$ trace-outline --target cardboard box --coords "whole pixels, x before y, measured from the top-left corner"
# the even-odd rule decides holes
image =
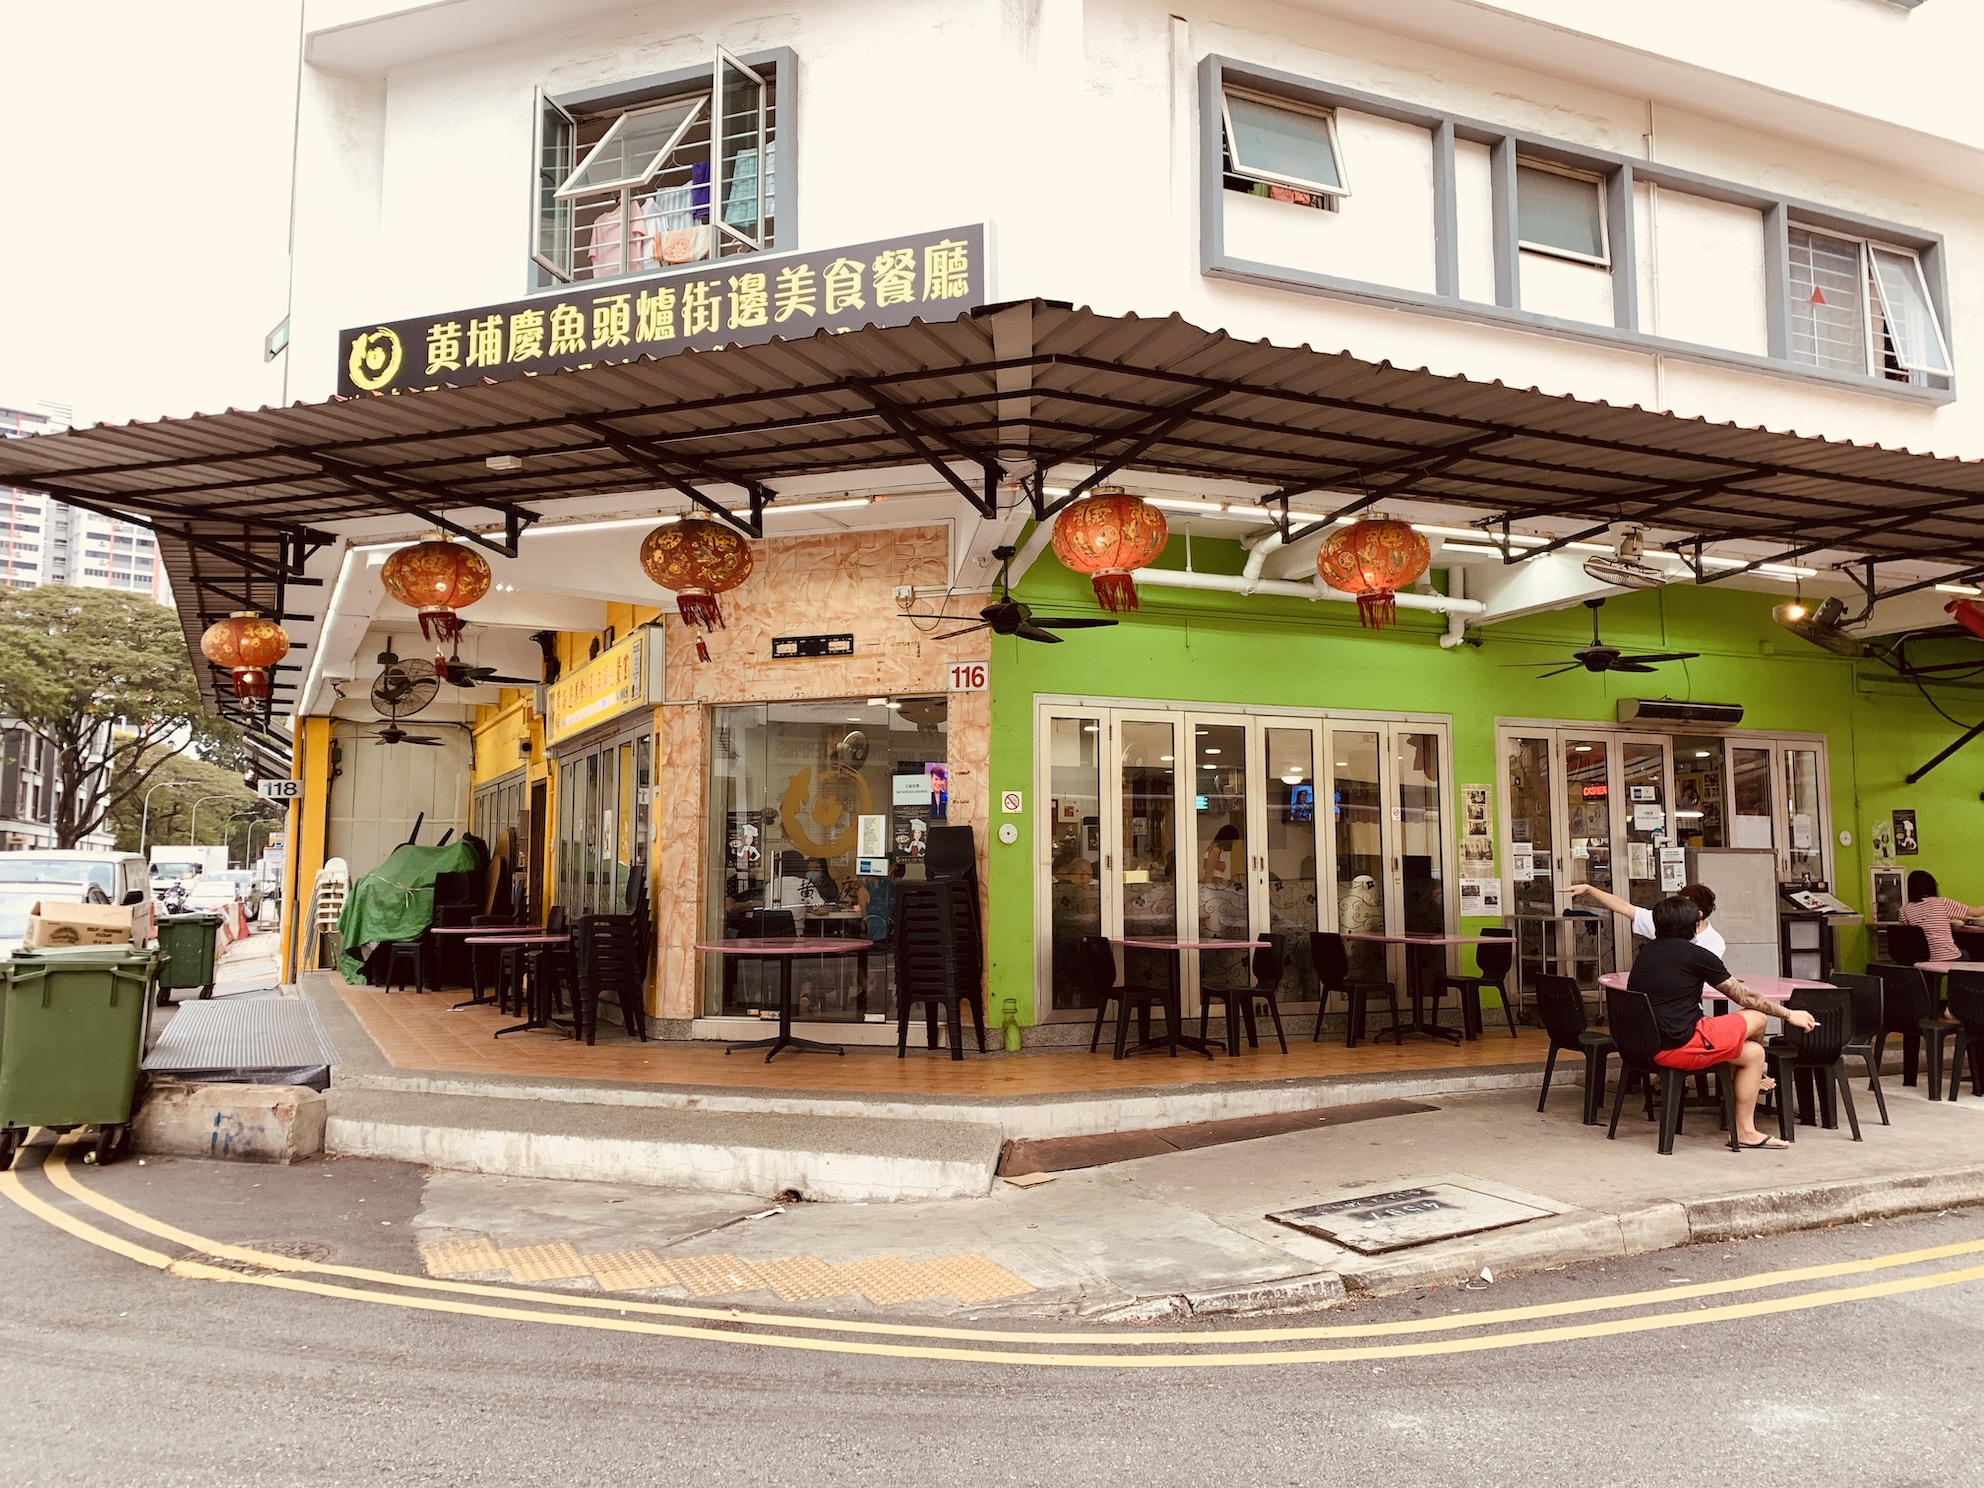
[[[132,909],[123,906],[43,901],[35,905],[27,920],[23,945],[33,948],[113,945],[131,943]]]

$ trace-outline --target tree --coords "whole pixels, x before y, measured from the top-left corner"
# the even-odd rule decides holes
[[[46,744],[52,762],[55,799],[53,828],[58,847],[70,848],[103,826],[115,809],[145,788],[187,740],[212,747],[221,743],[220,721],[206,717],[176,613],[147,599],[118,591],[47,586],[0,592],[0,712]]]
[[[284,810],[263,799],[245,785],[242,773],[185,752],[167,757],[152,774],[143,791],[122,793],[109,818],[118,851],[141,851],[141,832],[149,826],[144,845],[228,844],[232,856],[246,860],[248,833],[256,822],[266,823],[272,831],[284,818]],[[150,796],[149,822],[145,817],[144,798]],[[197,839],[193,834],[197,804]]]

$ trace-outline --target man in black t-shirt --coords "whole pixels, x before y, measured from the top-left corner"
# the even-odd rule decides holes
[[[1759,1132],[1754,1119],[1757,1097],[1764,1084],[1763,1037],[1770,1017],[1779,1017],[1797,1028],[1810,1030],[1815,1021],[1810,1013],[1784,1010],[1744,988],[1716,955],[1693,942],[1701,914],[1691,901],[1677,896],[1661,900],[1652,911],[1655,939],[1635,956],[1628,989],[1648,995],[1663,1043],[1655,1062],[1678,1071],[1702,1070],[1725,1064],[1732,1065],[1737,1141],[1747,1148],[1782,1149],[1789,1144]],[[1705,985],[1742,1010],[1712,1017],[1700,1015]]]

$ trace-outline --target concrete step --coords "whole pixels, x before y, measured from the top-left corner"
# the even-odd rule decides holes
[[[612,1182],[775,1197],[790,1190],[809,1200],[866,1201],[926,1200],[984,1196],[991,1186],[1001,1143],[997,1126],[973,1122],[838,1116],[831,1122],[781,1113],[686,1110],[657,1107],[349,1088],[340,1083],[330,1093],[324,1146],[333,1155],[379,1158],[504,1176]]]

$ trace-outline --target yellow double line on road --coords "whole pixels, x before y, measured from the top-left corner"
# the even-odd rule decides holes
[[[66,1141],[51,1152],[42,1171],[54,1188],[120,1225],[248,1271],[165,1254],[90,1223],[40,1198],[16,1172],[0,1173],[0,1193],[27,1212],[77,1238],[174,1277],[248,1285],[409,1310],[620,1333],[827,1353],[1032,1366],[1162,1369],[1307,1364],[1437,1356],[1600,1338],[1797,1312],[1984,1280],[1984,1264],[1695,1308],[1676,1304],[1914,1267],[1984,1253],[1982,1240],[1702,1283],[1444,1317],[1389,1322],[1187,1332],[1095,1330],[1044,1332],[955,1328],[742,1312],[447,1281],[308,1261],[206,1239],[86,1189],[68,1167]],[[1520,1327],[1550,1319],[1652,1308],[1658,1311],[1567,1325]],[[1322,1348],[1290,1346],[1331,1338],[1399,1340]],[[1181,1345],[1201,1352],[1156,1352]],[[367,1285],[338,1285],[317,1276]]]

